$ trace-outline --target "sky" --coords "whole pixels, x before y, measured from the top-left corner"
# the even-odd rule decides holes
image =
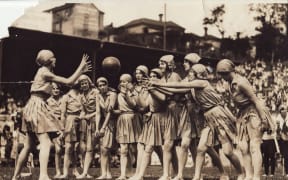
[[[202,22],[204,17],[210,15],[212,9],[218,5],[225,4],[224,27],[226,37],[235,37],[237,32],[242,32],[241,36],[251,36],[256,34],[255,28],[257,24],[253,19],[253,15],[249,11],[248,3],[263,3],[264,0],[186,0],[80,0],[71,0],[67,1],[61,0],[0,0],[0,38],[3,37],[8,36],[8,32],[7,28],[29,8],[33,8],[40,11],[64,4],[66,2],[93,2],[99,9],[105,13],[104,18],[104,26],[113,23],[114,27],[117,27],[125,24],[132,20],[140,18],[148,18],[156,20],[159,19],[158,15],[164,12],[164,4],[166,4],[166,21],[172,21],[185,28],[187,33],[194,33],[198,35],[203,35],[204,33]],[[207,33],[220,37],[220,35],[216,28],[210,27]],[[266,4],[268,2],[288,2],[286,1],[273,1],[265,0]]]

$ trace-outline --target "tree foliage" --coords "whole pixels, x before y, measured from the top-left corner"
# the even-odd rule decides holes
[[[255,12],[255,16],[254,17],[255,21],[259,22],[259,26],[255,29],[260,33],[255,38],[255,43],[257,50],[256,58],[267,60],[286,59],[288,58],[287,52],[288,50],[287,43],[288,45],[288,33],[287,29],[288,25],[288,4],[271,3],[271,4],[266,3],[264,4],[250,4],[250,11]]]
[[[205,17],[203,20],[203,25],[207,25],[214,26],[218,29],[219,32],[222,36],[223,37],[225,32],[223,28],[223,16],[225,13],[225,5],[223,4],[219,6],[218,6],[213,9],[212,8],[211,15],[209,17]]]

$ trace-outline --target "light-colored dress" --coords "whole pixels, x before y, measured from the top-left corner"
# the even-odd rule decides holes
[[[160,101],[154,98],[150,95],[148,96],[149,112],[145,114],[144,115],[144,124],[142,132],[139,138],[139,142],[140,142],[146,145],[155,146],[159,146],[164,145],[165,138],[169,140],[174,139],[175,135],[175,132],[171,132],[172,128],[171,127],[172,123],[165,123],[165,114],[166,110],[164,109],[165,105],[164,106],[165,101],[163,102]],[[174,134],[174,138],[170,136]]]
[[[59,122],[61,126],[61,130],[64,130],[64,122],[65,121],[61,120],[61,107],[62,99],[60,96],[59,99],[56,99],[52,96],[47,99],[47,103],[50,108],[52,112],[50,113],[53,113],[55,118],[57,118],[55,119],[61,122]]]
[[[98,128],[101,128],[103,124],[107,114],[107,107],[111,105],[114,107],[117,100],[117,94],[115,89],[109,88],[108,92],[105,94],[99,94],[99,101],[101,110],[101,114],[100,127]],[[108,148],[110,148],[112,147],[114,142],[115,126],[117,117],[112,113],[110,117],[109,121],[105,129],[104,135],[105,136],[101,137],[100,142],[101,146]],[[114,104],[112,104],[113,102]]]
[[[118,107],[121,112],[117,120],[116,134],[116,138],[117,142],[121,144],[128,143],[137,143],[142,130],[141,120],[141,116],[139,113],[135,113],[135,109],[129,105],[124,94],[123,93],[119,93],[117,99],[118,103]]]
[[[95,142],[93,141],[95,140],[94,135],[96,128],[95,116],[94,116],[90,118],[92,119],[85,120],[81,120],[81,130],[83,137],[82,135],[81,139],[86,142],[86,151],[92,151]],[[83,106],[83,109],[86,115],[89,114],[94,113],[96,110],[96,104],[97,96],[99,96],[99,92],[96,88],[92,88],[87,94],[82,93],[81,96],[81,102]]]
[[[82,109],[82,105],[79,93],[78,96],[70,91],[74,91],[75,90],[70,90],[68,93],[63,96],[62,103],[63,108],[67,109],[62,113],[65,113],[66,118],[65,119],[65,132],[64,136],[65,138],[65,142],[79,142],[80,140],[80,121],[79,117]]]
[[[247,79],[236,74],[236,78],[234,78],[230,86],[230,90],[234,103],[237,107],[239,110],[237,117],[237,128],[238,140],[243,140],[248,141],[253,139],[254,140],[262,141],[262,137],[263,133],[261,130],[261,127],[264,123],[266,127],[269,127],[269,122],[272,122],[272,119],[268,109],[264,104],[264,101],[263,104],[263,110],[265,111],[265,115],[266,117],[263,123],[254,104],[245,94],[243,94],[239,88],[239,84],[244,84],[248,85],[252,89],[251,85]]]
[[[50,96],[52,88],[51,82],[45,79],[45,74],[51,74],[52,72],[46,67],[42,67],[38,69],[38,70],[34,78],[34,80],[31,86],[31,91],[30,89],[31,94],[30,98],[24,108],[23,112],[23,116],[24,120],[22,124],[22,131],[26,132],[39,133],[51,133],[56,132],[62,130],[58,120],[54,116],[51,110],[46,101]]]
[[[216,92],[216,91],[210,84],[204,88],[195,88],[191,90],[193,97],[202,110],[203,111],[206,124],[206,127],[202,131],[202,133],[207,133],[208,137],[206,144],[208,146],[214,146],[218,139],[222,144],[228,141],[233,142],[236,136],[236,119],[233,115],[228,108],[224,107],[224,102],[222,96]]]
[[[168,134],[164,134],[164,137],[167,137],[167,141],[169,136],[170,140],[176,140],[177,138],[178,124],[180,116],[178,115],[181,113],[181,109],[178,105],[177,107],[177,100],[179,97],[179,95],[175,94],[176,95],[169,96],[167,97],[165,105],[167,107],[163,107],[166,109],[163,120],[164,121],[163,123],[165,127],[169,127],[170,129],[165,132],[170,133]],[[181,77],[177,73],[173,72],[166,77],[164,75],[161,79],[161,82],[179,82],[181,81]]]

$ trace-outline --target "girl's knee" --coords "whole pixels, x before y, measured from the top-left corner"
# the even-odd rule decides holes
[[[247,154],[249,152],[248,143],[245,141],[239,141],[238,145],[237,145],[240,150],[242,154]]]
[[[197,154],[205,154],[207,151],[207,147],[203,145],[201,147],[201,145],[197,147]]]
[[[171,151],[171,150],[173,146],[173,141],[166,141],[163,146],[163,151]]]
[[[260,153],[261,155],[261,147],[260,149],[261,144],[256,142],[252,143],[250,145],[250,152],[253,153]]]
[[[154,150],[153,146],[146,146],[145,148],[145,152],[151,154],[152,154],[153,150]]]
[[[227,143],[223,144],[222,145],[222,149],[223,153],[227,156],[231,156],[233,154],[233,150],[231,145],[229,144],[227,144],[228,142]]]
[[[101,154],[105,156],[107,156],[109,152],[109,149],[105,147],[101,147]]]
[[[127,156],[128,154],[128,146],[122,145],[121,144],[120,151],[121,156]]]
[[[182,138],[181,147],[181,148],[188,151],[190,144],[191,141],[189,140],[191,139],[185,138],[183,140]]]

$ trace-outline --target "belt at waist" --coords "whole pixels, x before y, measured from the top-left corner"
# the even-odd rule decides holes
[[[31,92],[31,97],[37,97],[41,98],[45,100],[49,98],[50,96],[50,95],[44,92],[38,91],[40,92]]]
[[[224,105],[218,104],[207,108],[203,108],[204,113],[205,113],[215,108],[216,107],[224,107]]]
[[[81,112],[82,111],[78,111],[74,112],[68,112],[65,114],[70,115],[75,115],[79,116]]]
[[[119,115],[126,114],[135,114],[135,112],[131,111],[123,111],[119,113],[121,114]]]
[[[241,110],[243,110],[253,105],[252,103],[247,103],[243,104],[239,105],[241,104],[237,104],[237,108]]]

